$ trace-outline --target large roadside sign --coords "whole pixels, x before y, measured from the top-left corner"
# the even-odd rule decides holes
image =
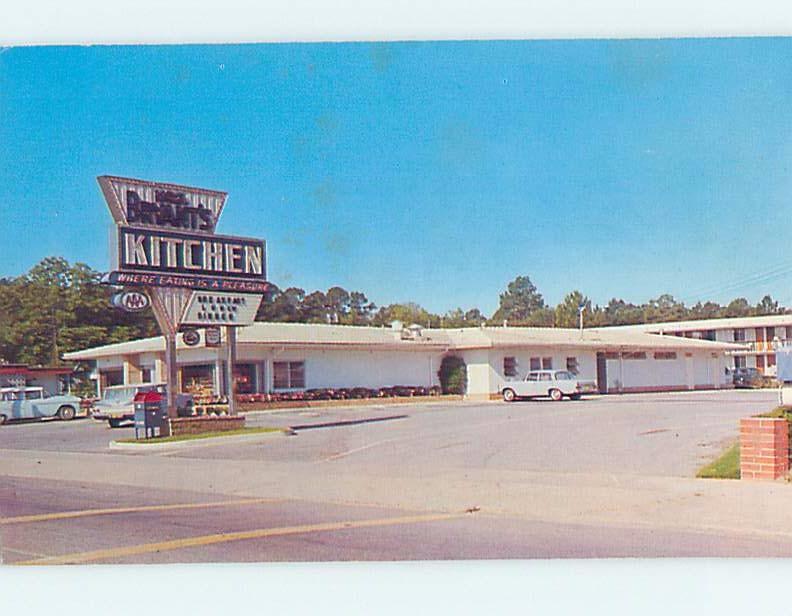
[[[114,267],[102,280],[108,284],[143,288],[150,299],[153,312],[166,339],[166,361],[168,373],[168,399],[169,413],[175,414],[176,352],[176,335],[181,326],[227,326],[227,382],[234,382],[231,373],[235,358],[235,327],[249,325],[253,322],[264,292],[269,288],[266,278],[266,249],[264,240],[244,237],[219,235],[214,232],[227,199],[227,192],[113,176],[101,176],[97,179],[116,226],[117,245]]]
[[[194,288],[203,288],[213,282],[220,286],[223,280],[266,288],[266,254],[264,241],[259,239],[219,235],[215,233],[217,221],[223,209],[227,195],[218,191],[102,175],[98,180],[116,225],[117,235],[117,252],[114,272],[110,273],[110,279],[121,280],[120,274],[144,274],[152,276],[152,286],[176,286],[189,289],[189,279],[194,278]]]

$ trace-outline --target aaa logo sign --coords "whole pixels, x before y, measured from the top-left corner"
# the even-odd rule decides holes
[[[150,301],[147,295],[143,293],[135,291],[128,291],[116,294],[111,299],[111,304],[128,312],[139,312],[150,306]]]

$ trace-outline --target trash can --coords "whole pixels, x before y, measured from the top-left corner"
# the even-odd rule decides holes
[[[152,438],[156,436],[163,436],[167,434],[167,423],[168,419],[167,406],[167,400],[165,395],[156,391],[151,391],[138,393],[134,398],[135,420],[135,435],[136,439],[147,438]]]

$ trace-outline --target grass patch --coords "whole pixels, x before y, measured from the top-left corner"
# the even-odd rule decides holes
[[[115,442],[122,443],[130,443],[144,445],[148,444],[163,443],[197,440],[224,436],[247,435],[275,432],[283,432],[282,428],[262,427],[246,427],[246,428],[224,431],[215,431],[197,434],[189,434],[137,440],[138,439],[121,439]]]
[[[696,476],[700,478],[729,479],[740,479],[740,454],[739,443],[736,443],[728,449],[716,460],[699,470]]]
[[[792,408],[783,406],[779,406],[768,412],[757,415],[754,417],[765,418],[780,418],[790,420],[789,414],[792,413]]]

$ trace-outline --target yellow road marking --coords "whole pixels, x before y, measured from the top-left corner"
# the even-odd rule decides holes
[[[261,498],[257,499],[246,499],[208,502],[202,503],[191,503],[156,505],[122,507],[116,508],[92,509],[20,516],[14,517],[0,518],[0,526],[4,525],[74,518],[103,515],[152,511],[159,511],[236,506],[264,503],[278,502],[282,499]]]
[[[243,540],[350,529],[407,524],[446,520],[465,517],[466,514],[456,513],[452,514],[430,514],[410,516],[336,522],[258,529],[247,531],[224,533],[190,537],[180,539],[84,552],[13,563],[17,565],[43,565],[76,564],[135,555],[181,549]]]

